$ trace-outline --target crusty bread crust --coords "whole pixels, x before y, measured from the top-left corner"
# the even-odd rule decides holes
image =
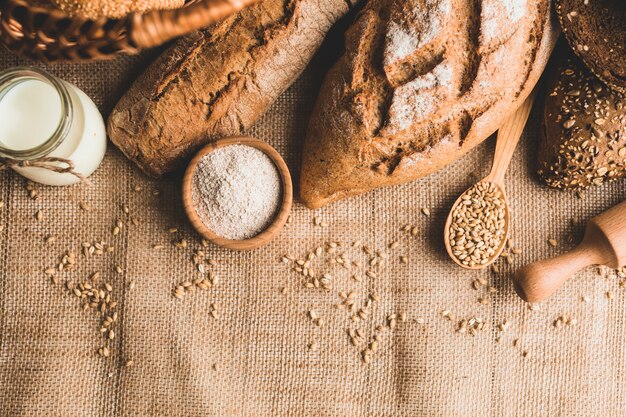
[[[530,93],[541,75],[558,36],[549,0],[503,2],[499,0],[468,1],[446,0],[370,0],[346,35],[346,52],[329,72],[322,87],[310,122],[304,149],[301,179],[301,198],[308,207],[318,207],[342,198],[363,193],[375,188],[411,181],[437,171],[464,154],[496,131],[508,115],[520,105]],[[502,15],[500,8],[514,7],[523,3],[522,15],[517,9]]]
[[[555,9],[564,34],[572,49],[576,53],[595,75],[612,88],[622,93],[626,93],[626,2],[622,0],[596,0],[592,1],[578,0],[555,0]]]
[[[47,3],[58,8],[71,17],[79,16],[91,19],[96,19],[104,17],[111,18],[122,18],[132,12],[143,13],[153,10],[174,9],[182,7],[185,3],[185,0],[45,0],[43,1],[39,0],[38,3]]]
[[[220,137],[240,134],[255,123],[274,101],[301,73],[323,40],[331,25],[347,12],[352,0],[263,0],[207,30],[195,33],[179,40],[156,60],[135,82],[117,104],[108,121],[108,133],[111,140],[148,175],[158,177],[181,166],[187,157],[204,144]]]

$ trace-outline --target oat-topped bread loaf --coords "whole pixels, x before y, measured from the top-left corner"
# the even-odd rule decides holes
[[[541,74],[557,36],[548,0],[370,0],[347,33],[345,53],[327,75],[310,122],[304,150],[301,180],[301,197],[308,206],[317,207],[347,196],[362,193],[377,187],[410,181],[436,171],[460,156],[492,134],[509,114],[519,106],[530,92]]]
[[[549,81],[545,104],[542,134],[538,155],[538,175],[550,186],[562,189],[580,189],[621,178],[626,175],[626,98],[619,93],[611,90],[592,74],[575,56],[567,55],[559,58],[561,64],[555,65]]]
[[[159,176],[180,167],[187,157],[204,144],[220,137],[240,134],[253,125],[281,93],[298,77],[322,42],[327,30],[359,0],[265,0],[245,9],[206,31],[201,31],[177,41],[142,74],[117,104],[108,120],[108,133],[112,141],[150,176]]]
[[[564,33],[571,47],[583,61],[597,76],[614,89],[626,93],[626,0],[556,0],[556,9]]]

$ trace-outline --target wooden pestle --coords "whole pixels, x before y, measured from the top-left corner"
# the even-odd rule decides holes
[[[616,269],[626,265],[626,200],[594,218],[588,222],[582,242],[573,250],[555,257],[530,264],[519,270],[514,277],[514,283],[516,291],[521,298],[529,302],[537,302],[545,300],[551,295],[572,275],[582,269],[591,265],[604,265]]]

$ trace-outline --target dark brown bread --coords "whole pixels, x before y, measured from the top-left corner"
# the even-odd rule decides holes
[[[180,167],[184,160],[205,143],[220,137],[240,134],[257,120],[280,94],[297,78],[321,43],[330,26],[348,11],[352,1],[340,0],[266,0],[247,9],[206,31],[201,31],[178,41],[152,64],[137,80],[116,106],[108,120],[108,133],[112,141],[150,176],[159,176]]]
[[[626,93],[626,0],[556,0],[556,10],[566,38],[572,48],[583,61],[597,76],[614,89]]]
[[[488,137],[528,96],[542,72],[556,39],[555,25],[550,16],[551,4],[549,0],[370,0],[346,34],[346,52],[327,75],[310,122],[304,149],[301,182],[301,197],[309,207],[318,207],[332,201],[380,187],[410,181],[440,169]]]
[[[580,189],[618,179],[626,175],[626,100],[620,93],[610,90],[581,63],[578,58],[569,54],[560,59],[560,65],[555,65],[553,74],[549,77],[548,90],[545,102],[542,136],[538,154],[538,175],[550,186],[561,189]]]

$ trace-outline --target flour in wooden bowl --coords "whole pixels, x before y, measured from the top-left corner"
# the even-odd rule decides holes
[[[263,231],[272,223],[280,207],[282,190],[281,179],[278,171],[272,160],[261,150],[245,145],[232,145],[216,149],[200,159],[193,178],[192,187],[192,199],[198,215],[204,224],[216,234],[227,239],[240,240],[251,238]]]

